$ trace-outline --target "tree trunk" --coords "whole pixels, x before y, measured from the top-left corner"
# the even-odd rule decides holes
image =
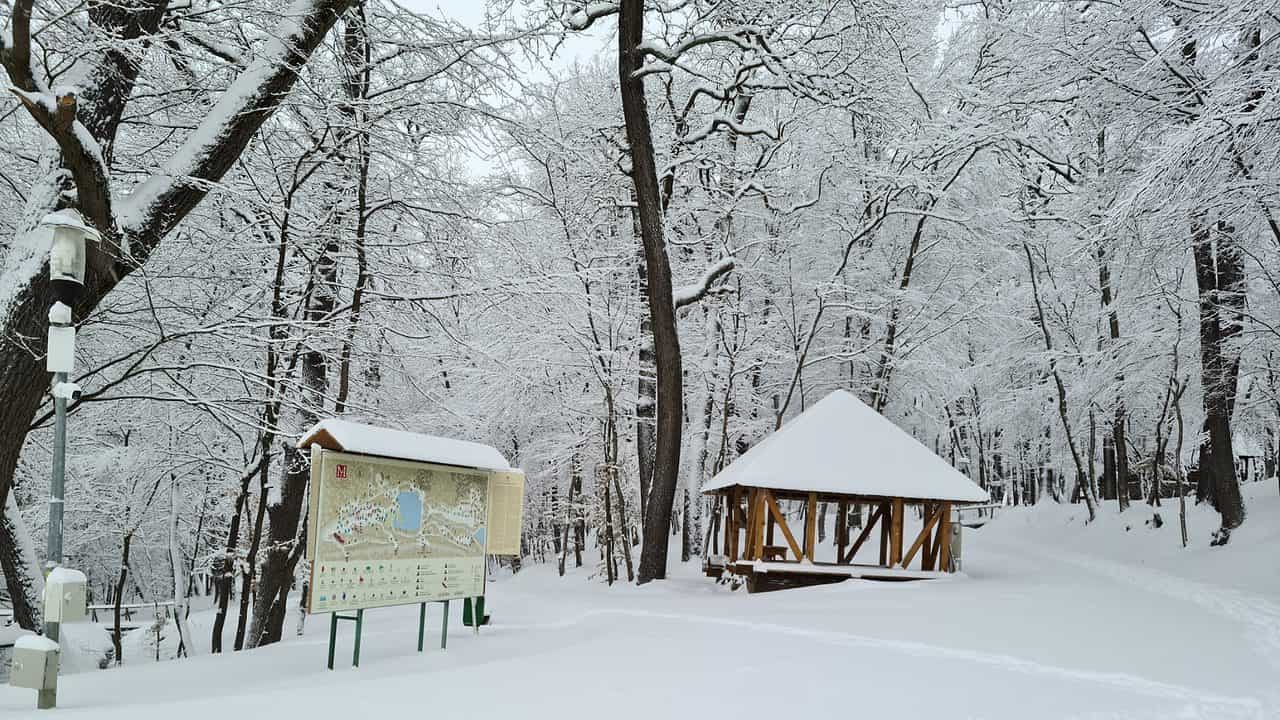
[[[621,0],[619,7],[619,73],[623,112],[631,158],[631,175],[635,190],[645,260],[649,313],[654,338],[656,405],[656,431],[653,476],[646,509],[643,544],[638,575],[638,583],[665,578],[671,520],[679,469],[683,416],[682,366],[672,291],[671,271],[665,245],[660,195],[643,79],[635,74],[643,67],[643,56],[638,46],[643,42],[644,0]]]
[[[255,469],[243,475],[231,518],[224,555],[215,563],[214,580],[217,610],[212,628],[211,641],[211,653],[220,653],[222,649],[222,637],[236,569],[241,521],[248,498],[248,487],[253,478],[262,469],[262,463],[258,462]]]
[[[0,565],[3,569],[15,621],[23,629],[40,632],[42,628],[43,575],[38,563],[34,544],[20,515],[14,495],[10,493],[0,515]]]
[[[241,592],[239,599],[239,611],[233,646],[235,651],[243,650],[248,621],[250,602],[253,592],[257,563],[257,556],[261,543],[264,525],[265,512],[270,492],[269,483],[269,471],[270,455],[264,447],[262,460],[263,466],[259,474],[259,493],[257,509],[251,534],[249,547],[246,553],[244,571],[242,575]]]
[[[1199,299],[1200,336],[1205,438],[1201,446],[1200,475],[1201,489],[1221,515],[1221,525],[1213,540],[1213,544],[1224,544],[1229,541],[1231,531],[1240,526],[1246,517],[1235,470],[1231,430],[1231,417],[1239,368],[1239,354],[1229,343],[1240,331],[1239,313],[1243,309],[1244,275],[1242,259],[1234,241],[1232,230],[1220,224],[1215,232],[1198,217],[1192,220],[1192,241]],[[1224,313],[1231,313],[1233,317],[1224,318]]]
[[[131,542],[133,533],[131,531],[124,534],[122,544],[120,573],[114,590],[115,592],[113,613],[114,623],[111,637],[113,646],[115,663],[119,665],[123,663],[122,650],[121,607],[128,574]]]
[[[291,445],[285,451],[286,468],[277,500],[268,506],[269,528],[256,596],[250,647],[277,642],[281,638],[286,614],[288,589],[292,586],[298,553],[293,552],[297,541],[310,475],[309,457]],[[306,322],[315,329],[300,362],[303,389],[299,412],[302,425],[310,427],[320,419],[328,389],[328,360],[324,351],[316,345],[337,303],[337,257],[340,250],[337,239],[329,239],[315,265],[317,276],[304,314]]]
[[[558,571],[560,576],[563,577],[565,573],[567,556],[569,547],[569,536],[570,528],[575,525],[574,518],[574,505],[578,483],[574,478],[570,482],[563,528],[563,534],[558,561]]]
[[[176,474],[171,472],[170,499],[170,513],[168,533],[168,546],[175,601],[173,608],[173,614],[179,637],[178,642],[177,656],[193,656],[195,643],[187,621],[187,601],[188,585],[185,574],[186,564],[182,554],[178,534],[177,483]]]
[[[615,582],[617,574],[614,545],[615,541],[615,535],[613,522],[612,497],[608,467],[603,465],[597,468],[597,482],[602,494],[602,502],[604,510],[604,522],[600,532],[603,542],[603,560],[606,572],[607,584],[611,586]]]
[[[637,396],[635,412],[636,422],[637,459],[640,497],[639,509],[641,527],[647,524],[649,494],[652,482],[655,453],[655,431],[656,395],[652,324],[647,300],[648,286],[643,246],[639,250],[640,257],[638,265],[639,294],[641,298],[641,315],[639,324]],[[640,228],[638,207],[633,214],[633,225],[637,239],[644,236]]]
[[[581,568],[583,564],[582,554],[586,543],[586,530],[584,513],[581,508],[582,502],[582,470],[579,456],[575,452],[571,461],[571,482],[574,488],[573,493],[578,499],[579,507],[570,507],[573,514],[574,542],[575,567]]]
[[[1049,358],[1049,367],[1057,392],[1057,407],[1059,416],[1076,471],[1076,484],[1083,489],[1082,495],[1085,500],[1090,520],[1096,519],[1096,502],[1092,487],[1085,476],[1085,469],[1071,427],[1067,402],[1067,391],[1056,364],[1056,358],[1052,355],[1053,349],[1052,339],[1046,323],[1044,309],[1039,295],[1037,274],[1029,245],[1024,242],[1023,247],[1028,265],[1038,323]]]

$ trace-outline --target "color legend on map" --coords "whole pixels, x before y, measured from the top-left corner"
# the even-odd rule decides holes
[[[322,562],[314,568],[312,612],[325,612],[362,607],[401,604],[483,595],[484,567],[482,558],[398,560]]]

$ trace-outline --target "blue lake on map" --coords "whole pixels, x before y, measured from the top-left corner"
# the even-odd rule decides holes
[[[393,520],[393,528],[400,531],[415,532],[420,529],[422,520],[422,502],[418,493],[406,491],[398,494],[396,499],[398,510]]]

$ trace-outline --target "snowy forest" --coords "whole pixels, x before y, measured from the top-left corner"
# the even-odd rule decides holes
[[[90,604],[114,605],[114,658],[121,661],[121,608],[168,603],[180,624],[190,605],[214,613],[213,630],[184,630],[185,643],[225,653],[275,642],[298,629],[309,465],[296,440],[321,418],[338,417],[491,444],[527,473],[522,553],[511,569],[546,566],[558,577],[581,567],[598,586],[662,580],[669,558],[697,562],[718,519],[700,487],[768,434],[835,388],[848,390],[971,478],[1000,506],[1077,505],[1090,519],[1123,514],[1137,524],[1178,525],[1182,513],[1212,510],[1213,526],[1182,530],[1182,546],[1231,546],[1251,519],[1248,488],[1262,482],[1276,495],[1280,376],[1280,2],[1233,0],[1099,2],[852,0],[491,0],[466,23],[433,6],[383,0],[11,0],[0,4],[0,59],[8,78],[0,130],[0,603],[22,628],[39,628],[54,413],[44,355],[50,296],[44,216],[74,208],[101,237],[88,248],[73,379],[84,391],[69,404],[64,555],[89,578]],[[835,509],[821,506],[817,532],[834,533]]]

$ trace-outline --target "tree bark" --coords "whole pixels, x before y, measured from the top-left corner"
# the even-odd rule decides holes
[[[255,600],[254,619],[250,647],[280,641],[287,609],[287,593],[292,585],[298,554],[294,552],[310,477],[310,463],[303,452],[291,445],[285,448],[286,467],[277,501],[268,505],[269,527]],[[326,325],[337,303],[337,257],[340,249],[337,240],[331,236],[316,263],[317,276],[304,316],[310,327],[321,328]],[[323,349],[317,346],[318,338],[313,337],[303,355],[301,366],[303,396],[299,411],[302,426],[314,425],[323,411],[328,388],[328,359]]]
[[[1107,259],[1105,241],[1100,238],[1095,247],[1097,261],[1102,310],[1106,313],[1110,340],[1110,350],[1109,357],[1115,368],[1116,394],[1112,426],[1112,442],[1115,455],[1115,468],[1116,494],[1119,510],[1123,512],[1130,505],[1128,452],[1125,431],[1127,413],[1124,395],[1124,376],[1119,349],[1120,335],[1118,312],[1114,302],[1110,269]],[[1104,129],[1098,133],[1099,176],[1106,172],[1106,134]]]
[[[113,613],[114,623],[111,637],[113,646],[115,663],[119,665],[123,663],[122,650],[122,637],[121,618],[123,594],[128,575],[130,550],[133,532],[124,533],[122,545],[120,570],[115,590]]]
[[[211,634],[211,653],[220,653],[222,649],[222,637],[235,575],[241,522],[248,496],[248,487],[254,476],[261,470],[261,462],[255,464],[254,469],[242,476],[229,526],[224,554],[215,565],[214,576],[215,597],[217,608]]]
[[[14,496],[10,494],[0,514],[0,564],[5,576],[15,622],[23,629],[38,632],[42,630],[42,617],[43,576],[36,557],[34,544],[22,520]]]
[[[636,75],[643,65],[643,55],[640,49],[644,30],[644,0],[621,0],[619,7],[619,73],[623,112],[631,158],[631,177],[634,185],[645,260],[649,313],[654,339],[656,386],[656,431],[653,476],[646,509],[643,544],[638,572],[638,583],[665,578],[672,512],[679,469],[682,427],[682,366],[672,291],[671,273],[664,240],[661,201],[643,78]]]
[[[637,264],[638,288],[641,299],[641,316],[639,324],[636,417],[637,460],[640,500],[639,507],[641,527],[647,523],[649,494],[652,482],[655,452],[655,423],[656,407],[655,364],[652,325],[647,299],[648,285],[644,248],[638,248],[640,258]],[[635,237],[643,237],[637,208],[633,213],[633,225]]]
[[[1192,220],[1192,243],[1199,298],[1200,337],[1205,439],[1201,446],[1199,468],[1201,499],[1209,499],[1221,515],[1221,525],[1213,540],[1213,544],[1224,544],[1229,541],[1231,531],[1240,526],[1246,516],[1235,471],[1231,429],[1231,418],[1239,369],[1239,353],[1230,347],[1230,342],[1241,330],[1239,314],[1243,308],[1244,276],[1242,259],[1229,229],[1222,225],[1214,231],[1199,217]],[[1228,312],[1235,316],[1227,319],[1222,316]]]

